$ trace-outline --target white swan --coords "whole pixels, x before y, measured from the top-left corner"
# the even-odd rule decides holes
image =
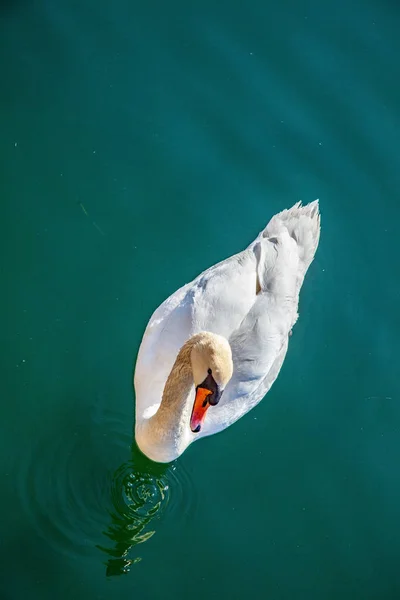
[[[320,218],[318,200],[303,207],[300,203],[274,216],[267,226],[247,249],[210,268],[173,294],[154,312],[145,331],[138,355],[134,379],[136,398],[136,440],[140,450],[152,460],[165,463],[174,460],[194,441],[225,429],[254,407],[266,394],[277,377],[286,354],[290,332],[297,319],[298,298],[304,277],[317,249],[320,232]]]

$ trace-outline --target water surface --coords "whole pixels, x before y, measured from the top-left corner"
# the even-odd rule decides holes
[[[353,599],[398,599],[400,592],[400,480],[398,462],[400,439],[398,223],[400,215],[399,112],[400,13],[396,2],[229,2],[93,2],[6,1],[0,5],[2,74],[0,102],[2,332],[1,531],[1,600],[94,599],[137,597],[142,600],[190,598]],[[178,462],[166,467],[153,464],[138,453],[132,438],[133,414],[132,369],[146,320],[163,299],[202,270],[246,246],[274,213],[300,200],[309,201],[320,197],[323,225],[321,244],[301,294],[300,315],[281,374],[264,402],[227,431],[191,447]]]

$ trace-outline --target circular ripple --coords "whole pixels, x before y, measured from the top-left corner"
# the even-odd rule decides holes
[[[97,424],[93,427],[91,422],[72,426],[68,419],[50,436],[36,440],[35,447],[24,453],[18,476],[20,498],[31,523],[39,534],[60,551],[74,555],[89,554],[93,548],[93,541],[100,541],[106,522],[105,516],[111,507],[110,496],[110,482],[116,465],[128,456],[131,440],[123,418],[114,414],[105,414],[101,425]]]
[[[172,464],[168,474],[169,484],[171,488],[171,500],[168,505],[169,512],[173,514],[175,519],[179,519],[182,521],[193,520],[197,512],[198,502],[197,489],[194,484],[194,479],[186,466],[184,457]]]
[[[155,533],[155,528],[159,526],[161,516],[173,523],[174,528],[178,530],[189,516],[193,519],[196,512],[197,504],[193,481],[189,476],[187,471],[181,463],[169,465],[161,465],[153,463],[146,458],[135,448],[133,452],[134,459],[120,466],[115,473],[112,482],[112,496],[114,510],[111,514],[112,522],[105,534],[113,541],[114,545],[100,548],[109,555],[106,565],[108,575],[120,575],[128,572],[131,564],[141,560],[139,556],[134,557],[133,547],[150,539]]]
[[[114,474],[112,482],[112,497],[114,508],[121,517],[144,519],[148,518],[159,512],[161,508],[165,506],[168,500],[169,492],[169,487],[164,479],[136,469],[133,460],[120,466]]]
[[[98,549],[106,554],[107,575],[117,575],[126,573],[132,563],[141,559],[133,549],[153,536],[160,525],[160,518],[171,519],[175,527],[179,528],[185,520],[196,512],[197,503],[193,481],[182,461],[171,465],[159,465],[148,460],[133,446],[127,416],[97,409],[84,424],[75,425],[66,419],[58,429],[54,428],[52,435],[38,441],[33,449],[26,448],[19,466],[18,479],[20,499],[31,524],[42,538],[58,551],[73,557],[81,556],[98,557]]]

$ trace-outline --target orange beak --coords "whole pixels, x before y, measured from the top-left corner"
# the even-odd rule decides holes
[[[194,433],[198,433],[201,429],[208,409],[210,405],[208,401],[208,396],[213,393],[211,390],[201,387],[196,388],[196,395],[191,417],[190,424],[191,431]]]

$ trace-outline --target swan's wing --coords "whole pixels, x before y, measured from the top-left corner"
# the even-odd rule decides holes
[[[257,290],[257,258],[252,246],[241,253],[233,256],[203,272],[192,282],[181,288],[160,305],[151,318],[145,331],[138,355],[135,372],[136,413],[139,418],[144,414],[148,416],[156,410],[161,400],[166,380],[172,368],[177,355],[183,344],[195,333],[204,330],[223,335],[229,339],[233,331],[238,328],[254,303]]]
[[[274,216],[252,245],[253,251],[257,258],[257,272],[259,285],[261,289],[253,305],[239,327],[231,335],[229,339],[232,348],[234,365],[234,374],[226,388],[218,406],[209,408],[203,428],[196,439],[220,431],[237,420],[257,404],[268,391],[278,375],[287,351],[289,333],[297,320],[298,296],[306,273],[313,259],[318,246],[320,233],[320,217],[318,200],[303,207],[300,203]]]
[[[232,332],[229,341],[232,349],[234,366],[233,376],[226,388],[218,406],[209,409],[200,437],[212,434],[225,428],[241,417],[258,403],[265,395],[278,375],[286,353],[289,333],[297,318],[298,295],[297,284],[298,280],[299,256],[295,242],[286,231],[271,239],[260,240],[253,249],[258,257],[259,278],[261,289],[248,313],[238,328]]]
[[[272,385],[278,375],[286,354],[292,319],[276,310],[273,302],[263,293],[258,298],[253,308],[239,329],[231,337],[230,341],[232,349],[234,368],[233,376],[226,388],[218,406],[210,408],[200,436],[209,435],[226,428],[240,418],[261,401]]]

